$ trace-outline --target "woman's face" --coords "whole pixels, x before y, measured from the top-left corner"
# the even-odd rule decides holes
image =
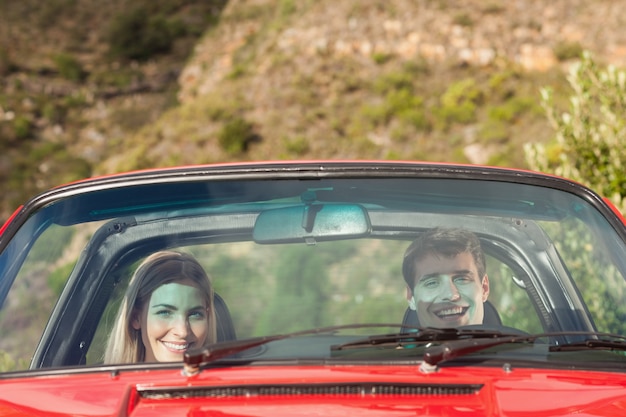
[[[184,353],[190,348],[204,345],[208,332],[208,311],[203,292],[190,281],[186,280],[162,285],[155,290],[148,301],[141,309],[140,313],[133,321],[132,325],[137,330],[141,330],[141,337],[146,351],[145,362],[161,362],[182,361]]]

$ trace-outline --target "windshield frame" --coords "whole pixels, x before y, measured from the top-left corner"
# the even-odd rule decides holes
[[[584,187],[561,179],[534,174],[522,176],[512,171],[495,170],[496,180],[492,170],[451,167],[424,167],[384,165],[375,169],[361,165],[335,166],[322,172],[317,165],[305,166],[294,165],[292,170],[273,171],[265,167],[243,172],[231,168],[190,170],[171,170],[86,181],[53,190],[30,201],[7,227],[0,239],[0,267],[3,277],[0,286],[0,297],[5,296],[32,243],[28,241],[28,236],[38,236],[54,222],[69,224],[78,221],[103,221],[121,213],[111,204],[108,209],[93,210],[102,201],[121,201],[141,188],[148,190],[173,189],[185,184],[191,189],[218,183],[237,183],[242,180],[257,184],[265,181],[298,184],[293,187],[271,187],[282,191],[272,195],[270,200],[262,204],[249,204],[247,200],[230,199],[225,204],[223,196],[219,206],[204,213],[203,202],[193,205],[197,218],[214,219],[208,223],[206,231],[190,233],[183,239],[180,234],[175,243],[155,242],[147,233],[142,242],[129,252],[122,243],[118,248],[107,246],[113,253],[126,253],[97,263],[99,248],[113,236],[119,236],[136,225],[138,218],[155,227],[161,214],[169,222],[177,216],[188,216],[194,210],[177,205],[165,205],[157,214],[149,201],[139,200],[128,216],[117,217],[101,228],[86,251],[89,255],[79,262],[68,281],[72,290],[63,294],[46,330],[31,366],[35,369],[42,367],[67,366],[68,357],[75,356],[77,343],[71,343],[73,352],[63,351],[68,333],[74,335],[74,342],[92,337],[82,324],[90,322],[88,309],[95,315],[101,308],[90,302],[81,308],[75,305],[77,299],[96,300],[98,294],[106,299],[107,289],[103,277],[109,273],[115,276],[112,259],[116,259],[117,265],[128,265],[146,254],[159,248],[189,244],[200,241],[224,242],[250,239],[255,217],[264,209],[285,204],[273,202],[302,189],[302,181],[310,183],[340,181],[344,180],[370,182],[374,175],[383,182],[395,179],[414,181],[448,180],[453,182],[484,181],[489,178],[489,184],[541,186],[562,191],[590,204],[584,216],[596,216],[604,222],[604,228],[613,229],[613,239],[622,246],[626,236],[622,222],[600,197]],[[576,300],[575,286],[559,293],[556,289],[563,286],[563,282],[554,282],[548,286],[546,280],[533,282],[531,277],[543,274],[526,271],[520,278],[537,291],[535,297],[544,305],[570,305],[574,311],[582,312],[572,322],[549,323],[550,312],[541,310],[548,329],[577,328],[577,323],[587,323],[579,329],[595,329],[584,306]],[[372,226],[372,236],[399,238],[407,238],[421,229],[418,225],[411,228],[390,230],[385,228],[384,216],[379,216],[374,206],[378,201],[371,201],[370,216],[375,219]],[[525,251],[506,246],[503,241],[491,241],[494,252],[523,258]],[[545,251],[544,264],[557,269],[562,263],[555,248]],[[76,220],[70,220],[64,213],[64,205],[84,207]],[[236,207],[240,210],[233,214],[220,213],[220,207]],[[83,323],[75,320],[70,324],[69,316],[85,317]],[[537,265],[521,258],[517,265]],[[89,203],[89,198],[102,192],[106,194]],[[406,206],[407,201],[397,201],[398,207]],[[608,249],[617,252],[616,245],[607,245]],[[164,194],[146,190],[145,195]],[[626,264],[618,264],[620,269],[626,270]],[[554,299],[553,293],[565,299]],[[517,226],[527,228],[528,222]],[[88,275],[87,270],[98,271]],[[561,271],[564,277],[568,275],[567,271]]]

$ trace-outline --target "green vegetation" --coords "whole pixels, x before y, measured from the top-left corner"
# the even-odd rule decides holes
[[[438,126],[445,131],[454,123],[466,124],[475,121],[478,106],[483,103],[483,94],[475,79],[464,79],[459,81],[452,83],[442,95],[440,101],[440,105],[435,110]]]
[[[27,369],[29,364],[27,359],[21,359],[15,360],[9,353],[0,350],[0,372],[7,372],[16,370],[20,370]]]
[[[19,153],[13,154],[13,165],[15,169],[10,172],[3,178],[9,189],[19,189],[23,193],[33,195],[39,192],[41,188],[50,188],[60,183],[69,182],[91,176],[91,167],[86,161],[74,155],[61,144],[53,143],[34,143],[26,154]],[[23,202],[20,195],[10,195],[5,195],[5,201],[12,203],[14,207]],[[34,172],[29,172],[29,167],[38,167]]]
[[[157,54],[169,52],[176,37],[180,34],[179,25],[172,22],[162,15],[150,15],[145,7],[140,6],[130,11],[122,12],[113,19],[108,35],[108,39],[113,56],[131,60],[145,60]]]
[[[583,53],[583,49],[582,45],[578,42],[559,42],[554,48],[554,53],[556,57],[559,61],[564,61],[572,59],[576,59],[580,58],[581,54]]]
[[[0,311],[0,330],[5,334],[10,331],[11,337],[0,340],[0,371],[21,370],[26,369],[55,304],[68,276],[71,266],[67,265],[54,271],[50,270],[51,266],[60,258],[74,235],[72,228],[53,226],[44,232],[29,254],[7,297],[7,301]]]
[[[4,76],[9,74],[9,73],[15,69],[8,52],[6,48],[0,47],[0,76]]]
[[[211,9],[223,7],[224,1],[218,0],[201,2],[189,1],[152,1],[142,0],[134,3],[130,11],[124,8],[113,16],[105,32],[105,37],[108,43],[110,54],[115,58],[144,61],[159,55],[170,53],[177,41],[189,36],[197,37],[202,34],[207,23],[216,23],[211,13]],[[179,11],[185,11],[189,15],[180,14]],[[205,19],[197,19],[205,14]]]
[[[394,55],[387,53],[377,52],[372,55],[372,58],[375,63],[381,65],[386,63],[392,59]]]
[[[16,140],[22,140],[31,137],[34,131],[32,122],[28,116],[22,115],[18,115],[13,121],[13,129]]]
[[[273,334],[278,329],[282,332],[290,332],[305,328],[313,328],[322,326],[328,320],[326,310],[319,307],[326,304],[329,279],[327,272],[328,262],[318,256],[311,256],[310,249],[305,246],[286,247],[281,253],[280,258],[276,260],[275,273],[275,294],[271,303],[261,312],[255,332],[259,334]]]
[[[504,325],[518,328],[533,333],[539,333],[543,331],[542,325],[536,315],[527,313],[533,310],[532,304],[526,290],[518,285],[515,280],[515,274],[507,265],[502,263],[494,258],[488,256],[486,259],[487,263],[487,269],[490,285],[490,290],[489,299],[496,308]]]
[[[87,75],[82,66],[80,62],[73,56],[66,53],[59,53],[54,55],[52,59],[56,66],[59,73],[62,77],[71,81],[80,82],[84,80]]]
[[[218,133],[218,140],[221,147],[229,154],[239,154],[245,151],[249,145],[256,137],[252,124],[240,117],[235,117],[234,119],[226,121]]]
[[[130,6],[118,0],[92,7],[96,0],[54,0],[36,8],[34,0],[7,3],[0,18],[18,22],[28,9],[43,38],[60,35],[54,27],[64,27],[63,37],[26,67],[31,68],[36,81],[23,74],[24,60],[0,41],[0,71],[7,75],[7,93],[0,92],[0,107],[13,118],[0,118],[1,145],[8,163],[0,164],[0,180],[6,185],[1,210],[5,217],[22,201],[46,187],[86,175],[161,166],[236,160],[348,158],[418,159],[468,162],[464,147],[473,144],[489,145],[489,159],[501,165],[526,167],[519,150],[534,128],[533,140],[542,141],[546,118],[537,114],[538,90],[551,75],[527,73],[504,61],[479,69],[452,62],[437,62],[418,55],[409,58],[395,51],[375,49],[369,56],[333,54],[332,37],[306,46],[307,51],[278,46],[303,33],[297,24],[320,8],[319,2],[282,0],[271,7],[248,4],[236,7],[221,17],[225,1],[184,0],[166,1],[139,0]],[[195,92],[196,98],[178,103],[178,73],[187,62],[200,35],[216,39],[215,48],[200,65],[202,72],[215,65],[216,84]],[[390,2],[353,5],[349,14],[358,23],[373,11],[396,18],[403,12]],[[459,26],[475,26],[476,11],[455,10],[449,17]],[[504,14],[507,8],[487,3],[479,13]],[[308,48],[319,53],[306,59]],[[56,25],[50,25],[50,16],[57,16]],[[40,149],[47,149],[50,154],[41,156]],[[231,33],[229,27],[242,29]]]
[[[590,53],[585,52],[579,64],[573,67],[568,77],[571,88],[568,107],[565,111],[559,106],[550,88],[545,88],[542,92],[542,102],[555,135],[553,142],[530,144],[525,147],[528,163],[533,169],[548,172],[567,177],[587,185],[602,195],[611,199],[624,214],[626,212],[626,138],[626,71],[610,67],[604,68],[593,59]]]
[[[302,136],[301,136],[285,140],[285,149],[291,154],[298,156],[306,154],[309,150],[309,145],[307,139]]]
[[[453,23],[460,26],[468,27],[472,27],[474,24],[474,22],[470,15],[466,13],[457,13],[453,18]]]
[[[557,103],[551,89],[547,88],[542,91],[542,102],[556,135],[552,142],[529,144],[525,148],[527,160],[532,169],[561,175],[587,185],[604,196],[609,197],[622,213],[626,213],[626,174],[623,168],[626,164],[626,71],[610,67],[604,68],[594,60],[590,53],[584,52],[579,64],[573,67],[568,77],[571,89],[568,108],[564,110]],[[626,315],[623,306],[623,294],[615,294],[609,289],[617,287],[609,284],[621,275],[605,266],[610,263],[603,260],[607,254],[592,245],[579,242],[594,242],[592,235],[585,239],[579,237],[584,233],[574,221],[568,231],[573,236],[559,240],[568,243],[559,248],[560,255],[579,268],[571,271],[576,284],[582,288],[595,288],[593,293],[601,295],[585,301],[596,320],[599,330],[617,333],[623,332]]]
[[[512,65],[498,70],[481,71],[429,66],[418,60],[393,66],[365,85],[369,90],[368,99],[359,105],[357,112],[347,118],[347,137],[352,138],[370,136],[375,132],[382,145],[390,148],[386,157],[393,159],[417,159],[468,162],[462,151],[465,146],[474,143],[491,146],[499,152],[492,154],[489,161],[506,166],[518,166],[525,161],[520,160],[521,152],[515,151],[517,141],[527,141],[522,127],[545,123],[545,117],[538,102],[538,91],[541,78],[522,73]],[[474,132],[470,137],[467,132]],[[432,76],[438,73],[438,78]]]
[[[135,151],[121,150],[116,144],[124,137],[154,120],[157,114],[175,103],[176,75],[189,56],[197,39],[217,22],[226,0],[138,0],[131,5],[123,0],[114,0],[103,3],[95,0],[52,0],[42,3],[35,0],[0,3],[0,38],[0,139],[1,158],[0,181],[3,185],[3,195],[0,201],[0,218],[5,219],[20,204],[33,195],[54,185],[88,176],[98,169],[94,161],[106,160],[109,154],[135,155]],[[146,158],[125,162],[130,170]],[[163,161],[146,160],[147,165],[167,163]],[[147,99],[137,94],[152,94]]]
[[[606,265],[613,265],[612,261],[605,259],[610,255],[603,246],[593,245],[596,239],[583,229],[580,222],[572,220],[570,227],[562,229],[566,237],[558,236],[563,244],[558,247],[559,253],[568,265],[573,266],[570,272],[575,283],[585,297],[584,301],[599,331],[618,334],[623,334],[626,330],[626,307],[623,301],[626,294],[619,291],[623,286],[623,278],[620,272]],[[549,225],[545,227],[550,231]]]

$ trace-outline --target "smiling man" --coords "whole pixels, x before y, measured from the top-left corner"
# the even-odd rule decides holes
[[[485,258],[478,237],[470,231],[456,228],[433,228],[421,234],[406,250],[403,263],[403,273],[407,286],[407,298],[410,308],[416,311],[419,326],[426,327],[448,328],[483,323],[484,311],[483,303],[487,300],[489,293],[489,281],[486,273]]]

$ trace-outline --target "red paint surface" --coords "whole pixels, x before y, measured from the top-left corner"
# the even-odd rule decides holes
[[[194,377],[184,377],[179,370],[141,371],[122,371],[117,377],[107,372],[0,380],[0,416],[102,416],[121,415],[144,416],[322,416],[326,417],[353,416],[405,416],[428,415],[453,416],[561,416],[566,415],[589,416],[626,416],[626,374],[568,370],[556,371],[552,370],[513,368],[509,373],[499,368],[460,367],[442,369],[434,374],[422,374],[416,366],[344,366],[306,367],[302,366],[230,368],[207,370]],[[164,387],[220,387],[275,384],[342,384],[362,383],[437,384],[480,384],[484,386],[474,395],[322,395],[172,399],[142,399],[137,396],[137,389]]]

